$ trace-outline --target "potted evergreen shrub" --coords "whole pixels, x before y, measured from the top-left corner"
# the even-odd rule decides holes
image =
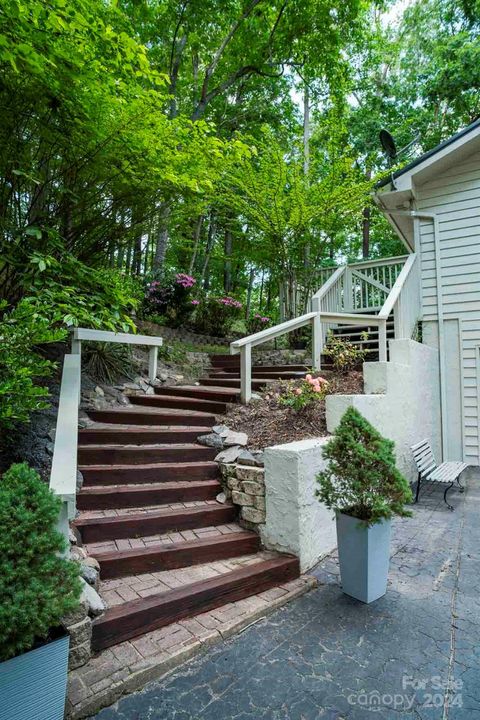
[[[394,515],[405,516],[412,515],[403,505],[412,501],[412,495],[408,482],[396,468],[393,442],[384,438],[357,410],[352,407],[346,411],[332,437],[324,449],[323,456],[328,462],[327,468],[319,474],[317,496],[329,508],[335,511],[336,518],[338,549],[342,587],[345,593],[367,604],[386,594],[390,550],[391,519]]]
[[[68,660],[69,636],[60,629],[61,618],[76,609],[81,590],[76,564],[62,556],[65,549],[64,539],[56,529],[60,503],[35,471],[24,464],[12,465],[0,480],[0,715],[11,720],[62,720],[64,713]]]

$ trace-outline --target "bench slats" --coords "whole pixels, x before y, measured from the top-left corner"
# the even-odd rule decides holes
[[[438,466],[436,464],[431,446],[429,440],[426,439],[410,447],[419,473],[422,478],[433,481],[444,483],[454,482],[468,465],[465,463],[457,461],[445,462]]]

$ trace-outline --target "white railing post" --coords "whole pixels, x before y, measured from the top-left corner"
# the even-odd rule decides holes
[[[379,324],[378,329],[379,355],[379,361],[383,362],[387,362],[387,320],[385,319]]]
[[[344,309],[347,313],[353,309],[353,278],[351,270],[348,264],[345,268],[344,283]]]
[[[321,371],[321,359],[323,347],[322,326],[320,313],[317,313],[312,320],[312,368],[316,371]]]
[[[240,363],[241,385],[241,389],[240,398],[242,403],[247,404],[251,398],[251,347],[250,343],[245,345],[240,348]]]
[[[149,378],[152,383],[155,380],[157,375],[158,353],[158,346],[152,346],[149,351]]]

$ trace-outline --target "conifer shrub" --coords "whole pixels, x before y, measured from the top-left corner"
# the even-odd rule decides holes
[[[49,489],[37,473],[26,464],[13,464],[0,480],[0,662],[32,649],[37,642],[48,639],[50,631],[60,625],[61,618],[76,608],[81,591],[81,586],[78,576],[78,565],[58,554],[65,549],[63,536],[55,529],[61,502]]]
[[[385,438],[354,408],[350,407],[344,414],[332,438],[325,446],[323,456],[328,462],[327,468],[317,476],[318,485],[317,498],[336,513],[342,513],[355,517],[369,525],[397,515],[405,517],[412,514],[403,506],[412,501],[412,493],[408,482],[396,467],[393,442]]]

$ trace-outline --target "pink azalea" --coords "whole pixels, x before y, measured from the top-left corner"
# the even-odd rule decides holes
[[[193,300],[192,299],[191,304],[196,306],[200,304],[200,301],[198,300]]]
[[[302,394],[302,390],[301,388],[297,388],[295,391],[296,396],[297,395],[301,395]]]
[[[305,378],[309,383],[312,379],[312,375],[311,374],[307,374]]]

